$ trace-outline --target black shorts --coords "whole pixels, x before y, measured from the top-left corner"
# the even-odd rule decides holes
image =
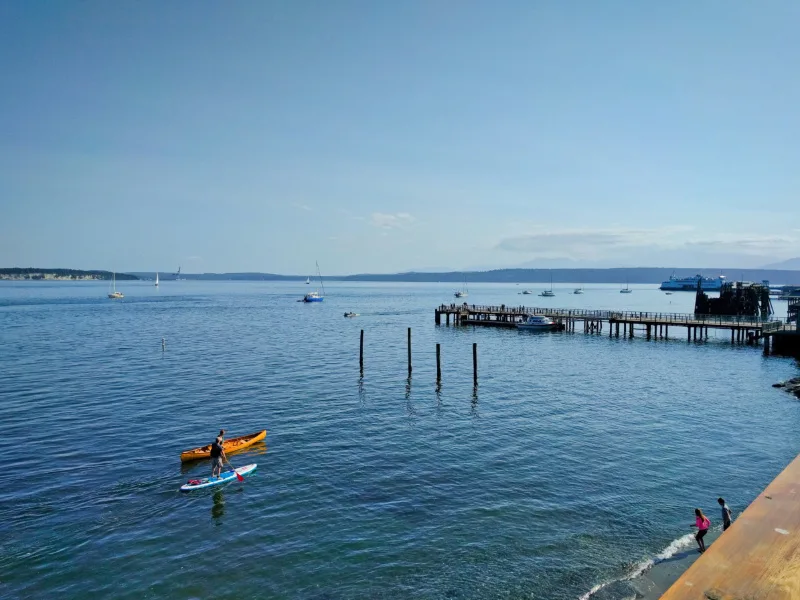
[[[709,529],[701,529],[703,530],[699,530],[695,537],[698,541],[702,539],[706,534],[708,530]]]

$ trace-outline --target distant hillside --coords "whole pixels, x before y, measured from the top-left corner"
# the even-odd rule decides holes
[[[39,268],[29,267],[27,268],[0,268],[0,279],[13,280],[112,280],[112,272],[97,270],[83,270],[52,268]],[[136,280],[140,278],[130,274],[116,273],[116,280]]]
[[[468,283],[549,283],[551,276],[554,283],[564,283],[657,284],[669,278],[673,273],[678,277],[690,276],[700,273],[705,276],[715,277],[722,273],[732,280],[760,281],[766,279],[775,284],[800,284],[800,272],[788,270],[741,269],[684,269],[654,268],[610,269],[588,268],[581,269],[503,269],[484,271],[414,272],[388,274],[361,274],[324,277],[324,281],[399,282],[438,282],[461,283],[466,279]],[[225,273],[181,274],[179,278],[188,280],[231,281],[306,281],[306,275],[286,275],[246,272],[242,273]],[[155,279],[155,272],[134,272],[140,278]],[[159,273],[161,281],[175,279],[175,274]]]
[[[775,269],[782,270],[800,270],[800,257],[796,257],[779,262],[770,264],[763,267],[763,269],[767,269],[771,270]]]

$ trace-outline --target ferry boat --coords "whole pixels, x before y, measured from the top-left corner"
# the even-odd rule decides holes
[[[700,273],[693,276],[680,278],[675,276],[674,272],[667,281],[662,282],[659,290],[684,291],[696,291],[698,286],[699,281],[703,291],[720,291],[723,283],[725,283],[725,277],[721,275],[717,278],[703,277]]]
[[[539,315],[535,315],[533,316],[529,316],[526,321],[517,324],[517,329],[534,330],[554,330],[559,326],[553,320],[548,317]]]

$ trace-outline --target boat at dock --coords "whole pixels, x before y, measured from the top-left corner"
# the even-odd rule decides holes
[[[223,447],[226,455],[242,450],[264,439],[268,433],[265,429],[257,432],[246,435],[224,440]],[[180,461],[187,462],[211,457],[210,456],[211,444],[184,451],[180,454]]]
[[[524,322],[516,324],[518,329],[529,330],[538,330],[540,331],[553,330],[557,328],[558,324],[548,317],[540,315],[529,316]]]
[[[721,275],[715,278],[708,277],[704,277],[700,274],[688,277],[679,278],[673,273],[667,281],[662,282],[659,289],[663,291],[669,290],[672,291],[688,291],[693,292],[697,290],[699,283],[703,291],[720,291],[726,280],[725,276]]]

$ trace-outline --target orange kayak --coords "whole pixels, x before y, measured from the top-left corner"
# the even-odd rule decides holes
[[[226,455],[232,453],[242,450],[266,438],[267,431],[263,430],[258,432],[238,437],[227,439],[224,441],[223,446]],[[204,446],[182,452],[180,458],[182,462],[186,462],[210,457],[211,443]]]

